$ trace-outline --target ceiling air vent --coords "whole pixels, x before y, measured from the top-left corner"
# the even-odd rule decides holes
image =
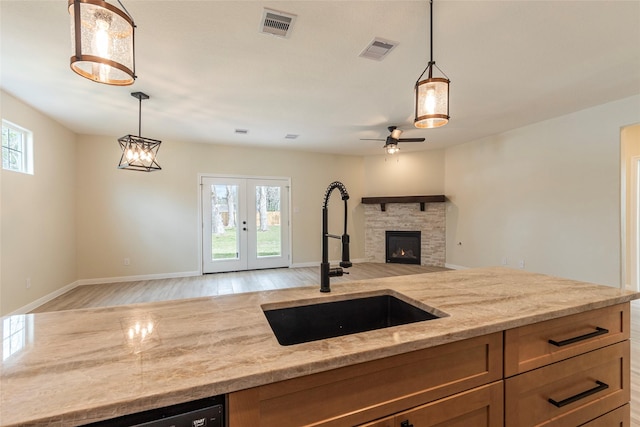
[[[380,61],[386,57],[392,49],[393,50],[399,43],[393,41],[376,37],[372,41],[360,54],[359,56],[366,58],[375,60]]]
[[[284,38],[288,38],[289,37],[296,18],[296,15],[281,12],[265,8],[263,12],[261,23],[260,32]]]

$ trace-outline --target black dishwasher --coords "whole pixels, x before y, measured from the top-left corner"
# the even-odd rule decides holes
[[[224,408],[225,396],[216,396],[212,397],[166,407],[123,416],[107,420],[97,422],[85,425],[85,427],[135,427],[145,427],[149,426],[158,427],[224,427]]]

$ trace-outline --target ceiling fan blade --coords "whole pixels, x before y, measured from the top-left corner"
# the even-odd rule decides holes
[[[401,142],[424,142],[425,140],[425,138],[402,138],[397,141]]]
[[[385,141],[385,139],[381,139],[365,138],[360,138],[360,140],[371,141]]]

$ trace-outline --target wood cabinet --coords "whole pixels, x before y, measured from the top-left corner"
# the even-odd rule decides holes
[[[620,408],[611,418],[629,411],[630,385],[629,304],[623,304],[505,331],[505,427],[546,426],[576,426],[591,422],[597,425],[605,421],[597,418]]]
[[[501,385],[503,339],[501,332],[350,366],[229,394],[228,403],[229,427],[286,426],[317,425],[342,427],[357,425],[404,411],[496,381]]]
[[[294,426],[427,427],[431,426],[500,427],[548,426],[629,427],[630,374],[629,317],[630,303],[625,303],[439,346],[270,384],[228,394],[229,427]]]

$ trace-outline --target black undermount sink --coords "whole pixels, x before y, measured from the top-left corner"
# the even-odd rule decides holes
[[[372,296],[360,297],[336,301],[326,302],[282,308],[263,308],[264,313],[279,343],[285,346],[352,334],[440,318],[448,315],[437,310],[438,316],[406,302],[390,294]]]

